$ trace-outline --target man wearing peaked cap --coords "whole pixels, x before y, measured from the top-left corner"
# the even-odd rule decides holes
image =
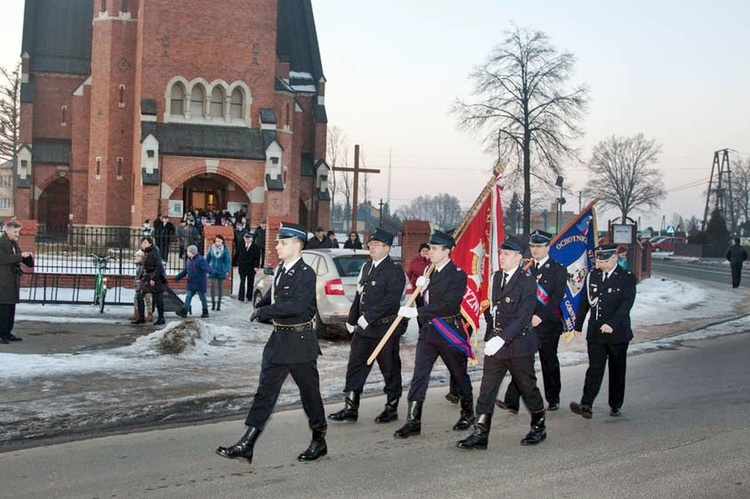
[[[619,417],[624,400],[625,389],[627,352],[629,344],[633,337],[630,318],[630,312],[636,296],[636,279],[634,275],[617,264],[616,244],[606,244],[596,247],[597,268],[587,275],[584,289],[585,293],[576,315],[575,334],[579,335],[586,317],[590,312],[586,339],[589,362],[589,367],[586,372],[582,396],[580,402],[570,402],[571,411],[587,419],[592,419],[592,406],[602,384],[605,368],[609,367],[609,398],[610,416]]]
[[[508,236],[503,242],[500,247],[500,250],[514,251],[519,253],[523,256],[527,248],[526,244],[520,240],[512,236]]]
[[[561,383],[559,359],[557,354],[560,336],[563,330],[562,314],[559,309],[567,284],[567,269],[549,256],[549,245],[553,235],[537,229],[530,235],[529,244],[532,260],[528,270],[537,283],[536,306],[530,322],[540,339],[539,357],[542,368],[545,397],[548,403],[548,410],[553,411],[559,409]],[[498,407],[515,413],[519,410],[520,395],[516,383],[510,382],[503,401],[497,400]]]
[[[378,228],[370,237],[367,244],[370,254],[371,260],[364,263],[359,272],[357,291],[351,305],[346,326],[348,331],[353,334],[346,376],[344,409],[329,415],[328,420],[357,422],[360,397],[371,369],[366,363],[398,315],[398,311],[406,280],[403,268],[388,257],[393,240],[393,235]],[[397,407],[402,393],[401,363],[399,351],[399,340],[406,328],[406,322],[402,322],[396,332],[390,338],[376,358],[385,383],[386,404],[384,409],[374,420],[379,423],[388,423],[398,419]]]
[[[241,240],[235,242],[235,251],[238,270],[240,280],[238,296],[238,301],[244,301],[246,297],[248,301],[252,301],[252,296],[255,274],[260,265],[260,261],[261,255],[259,246],[254,242],[254,233],[246,232]]]
[[[466,353],[450,342],[447,327],[451,328],[455,334],[463,334],[460,313],[460,307],[466,287],[467,275],[450,260],[450,253],[456,242],[453,237],[437,230],[430,238],[429,258],[435,269],[428,280],[423,276],[416,281],[417,287],[422,287],[424,304],[417,307],[400,307],[399,315],[411,318],[417,318],[420,326],[419,337],[416,348],[415,366],[408,396],[408,422],[394,433],[394,437],[407,438],[421,433],[421,421],[422,407],[426,396],[431,370],[437,358],[441,358],[456,382],[460,403],[460,417],[457,423],[453,426],[453,430],[463,430],[470,427],[474,420],[473,394],[471,382],[467,372],[468,359]]]
[[[307,234],[306,228],[298,224],[282,222],[278,232],[276,250],[280,263],[275,272],[273,282],[265,296],[261,299],[250,318],[251,322],[256,319],[273,321],[274,329],[263,351],[259,384],[245,421],[246,433],[236,444],[226,447],[220,447],[215,451],[222,457],[252,462],[255,443],[270,417],[284,382],[290,374],[299,388],[302,405],[312,431],[312,440],[308,448],[297,456],[299,461],[313,461],[327,454],[326,434],[327,426],[319,384],[319,374],[317,368],[317,358],[320,353],[319,343],[312,324],[316,313],[316,272],[300,258]]]

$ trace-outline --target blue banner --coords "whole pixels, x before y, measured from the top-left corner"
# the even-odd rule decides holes
[[[566,330],[573,331],[575,327],[576,317],[580,302],[585,292],[585,282],[587,274],[595,267],[595,249],[598,237],[594,201],[588,206],[560,232],[553,239],[550,244],[550,257],[566,267],[568,276],[566,291],[562,302],[560,306]]]

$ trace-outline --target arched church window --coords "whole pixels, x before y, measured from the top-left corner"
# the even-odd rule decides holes
[[[182,84],[178,82],[172,88],[170,99],[171,100],[170,113],[172,115],[185,115],[185,90]]]
[[[244,102],[242,90],[237,88],[232,92],[231,99],[230,114],[233,119],[243,119],[243,108]]]
[[[216,86],[213,90],[211,95],[210,114],[211,117],[224,117],[224,90],[220,87]]]
[[[203,108],[205,97],[205,92],[203,86],[197,83],[193,88],[191,94],[190,108],[190,112],[192,116],[197,117],[203,116]]]

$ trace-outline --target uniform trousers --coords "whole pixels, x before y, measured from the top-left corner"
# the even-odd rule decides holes
[[[456,380],[458,394],[461,399],[473,399],[473,394],[471,381],[467,373],[467,358],[463,352],[450,345],[438,332],[431,332],[431,337],[427,339],[418,339],[416,350],[414,372],[408,396],[408,401],[424,401],[432,368],[438,357],[442,359],[449,371],[451,377]]]
[[[299,390],[303,408],[308,418],[310,429],[322,430],[327,427],[322,399],[319,386],[319,377],[316,360],[287,364],[272,363],[266,360],[265,355],[261,370],[258,388],[245,421],[246,426],[252,426],[262,431],[274,408],[284,382],[290,373]]]
[[[741,275],[743,264],[741,263],[737,264],[734,263],[730,264],[732,280],[732,287],[735,288],[739,287],[741,279]]]
[[[620,409],[624,402],[626,367],[628,343],[612,344],[587,342],[588,350],[589,366],[586,372],[582,399],[581,404],[592,406],[602,384],[605,368],[609,362],[609,407],[615,409]]]
[[[540,392],[536,385],[536,376],[534,366],[534,354],[531,355],[506,358],[497,358],[497,355],[484,357],[483,374],[476,409],[477,414],[490,414],[494,412],[495,404],[500,386],[505,375],[509,371],[518,388],[526,406],[532,413],[542,411],[545,406]]]
[[[559,404],[560,400],[561,384],[560,366],[558,356],[558,350],[560,335],[562,328],[560,324],[559,332],[555,330],[550,332],[539,333],[540,341],[540,345],[539,354],[542,371],[545,398],[549,404]],[[506,404],[512,407],[519,407],[520,393],[513,378],[506,392],[504,400]]]
[[[380,341],[380,338],[368,337],[355,333],[352,339],[344,391],[348,392],[352,391],[361,393],[372,367],[367,365],[367,360],[373,352]],[[401,398],[402,393],[401,359],[399,353],[399,337],[393,334],[376,359],[385,383],[384,392],[389,399]]]
[[[0,304],[0,337],[8,337],[11,333],[13,329],[14,325],[15,316],[16,304]]]

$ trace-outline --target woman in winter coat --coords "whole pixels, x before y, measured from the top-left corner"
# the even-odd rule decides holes
[[[131,324],[142,324],[146,322],[144,294],[152,294],[154,304],[158,314],[158,319],[152,324],[157,325],[165,325],[164,314],[163,294],[165,290],[166,278],[164,267],[158,249],[154,246],[153,239],[147,236],[141,238],[141,249],[145,254],[143,262],[143,270],[141,274],[141,279],[140,288],[137,294],[138,298],[138,309],[139,317]]]
[[[217,234],[214,240],[214,244],[210,246],[206,254],[206,261],[215,271],[215,277],[210,277],[210,281],[211,285],[210,290],[212,305],[212,310],[221,311],[221,302],[223,291],[223,280],[230,275],[231,269],[231,258],[230,253],[226,246],[223,236]],[[218,304],[215,298],[218,293]]]
[[[362,249],[362,244],[357,233],[353,231],[349,233],[349,234],[347,239],[344,244],[344,249]]]
[[[187,258],[185,264],[185,268],[175,278],[176,282],[187,276],[187,292],[184,305],[182,309],[175,313],[183,318],[187,316],[193,296],[197,293],[202,305],[202,313],[201,318],[205,318],[209,317],[206,296],[205,294],[207,286],[206,282],[207,274],[218,276],[218,274],[206,261],[198,252],[196,245],[190,245],[187,249]]]
[[[17,220],[12,219],[6,223],[0,236],[0,344],[8,344],[9,342],[22,341],[22,339],[12,334],[12,330],[14,326],[16,305],[20,300],[20,283],[22,274],[21,263],[29,267],[34,267],[33,252],[21,251],[18,241],[22,226]]]

